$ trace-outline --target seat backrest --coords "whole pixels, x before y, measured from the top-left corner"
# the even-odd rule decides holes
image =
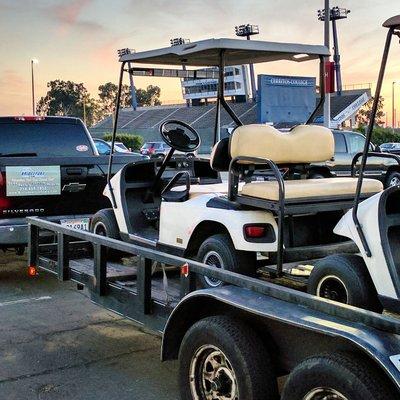
[[[254,157],[267,159],[271,160],[277,164],[307,164],[315,162],[322,162],[331,159],[334,155],[334,140],[333,135],[330,129],[321,126],[311,125],[301,125],[297,126],[289,132],[285,133],[279,131],[272,126],[259,124],[239,126],[233,133],[230,142],[230,154],[232,158],[239,157]]]
[[[229,171],[229,166],[232,159],[229,153],[229,137],[225,137],[227,138],[222,139],[213,147],[210,159],[210,165],[213,170],[221,172]]]

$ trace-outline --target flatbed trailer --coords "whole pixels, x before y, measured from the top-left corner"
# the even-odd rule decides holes
[[[79,288],[86,287],[93,302],[137,322],[162,335],[161,360],[180,359],[179,375],[181,399],[278,399],[277,377],[288,375],[281,399],[345,399],[349,400],[400,399],[400,321],[389,315],[383,315],[341,304],[258,279],[219,269],[191,260],[86,232],[71,229],[37,217],[30,217],[29,222],[29,266],[55,274],[60,281],[75,281]],[[197,275],[206,275],[223,281],[226,285],[214,289],[196,290]],[[39,236],[42,231],[51,232],[56,239],[54,251],[44,251],[47,245],[40,244]],[[133,263],[126,265],[109,261],[111,251],[119,251],[132,256]],[[77,259],[71,247],[75,241],[87,242],[91,250]],[[163,266],[155,272],[155,263]],[[339,379],[341,373],[347,376]]]

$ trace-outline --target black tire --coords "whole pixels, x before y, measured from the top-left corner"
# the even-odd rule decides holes
[[[120,240],[120,233],[113,209],[101,209],[92,217],[90,225],[90,231],[93,233],[99,234],[110,238]]]
[[[227,374],[215,365],[213,371],[220,371],[215,375],[220,379],[212,381],[222,384],[214,398],[219,398],[218,394],[230,390],[234,394],[234,385],[229,385],[229,382],[235,382],[239,397],[233,395],[229,398],[241,400],[275,400],[279,398],[276,378],[270,357],[264,345],[257,335],[246,325],[227,316],[215,316],[206,318],[195,323],[184,336],[179,353],[179,386],[182,400],[191,400],[195,398],[201,400],[205,399],[204,392],[212,378],[206,379],[207,383],[203,384],[201,378],[205,376],[201,374],[207,366],[207,357],[219,361],[222,366],[225,359],[228,372],[233,371],[230,377],[238,378],[226,380]],[[195,379],[189,379],[192,371]],[[193,396],[192,391],[196,393],[198,397]],[[216,354],[214,359],[212,353]]]
[[[325,176],[325,175],[321,173],[311,172],[309,175],[309,179],[320,179],[327,178],[327,176]]]
[[[287,380],[282,395],[281,400],[314,400],[318,399],[359,400],[394,400],[398,398],[390,387],[390,385],[381,374],[377,366],[373,367],[367,359],[354,355],[339,353],[334,354],[327,354],[311,357],[305,360],[292,371]],[[316,396],[311,396],[314,391]],[[325,389],[325,392],[317,392]]]
[[[358,307],[377,312],[382,312],[382,308],[377,297],[377,293],[363,259],[357,255],[348,254],[327,256],[315,263],[314,268],[310,275],[307,286],[308,293]]]
[[[385,182],[385,186],[386,188],[394,186],[399,186],[400,184],[400,172],[394,171],[390,173],[389,173],[387,177]]]
[[[228,234],[216,234],[206,239],[200,246],[197,256],[197,260],[205,263],[209,265],[218,265],[220,268],[250,276],[254,275],[256,271],[256,253],[240,251],[236,250]],[[223,282],[204,276],[200,275],[198,279],[201,287],[205,288],[222,286]]]

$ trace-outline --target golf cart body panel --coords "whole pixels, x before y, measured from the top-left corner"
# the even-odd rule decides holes
[[[251,63],[259,63],[283,60],[287,60],[299,62],[317,59],[321,56],[329,56],[330,54],[328,47],[317,45],[312,45],[259,41],[254,40],[250,41],[245,41],[238,39],[220,38],[222,39],[209,39],[148,51],[139,52],[123,55],[119,61],[124,62],[170,65],[205,66],[218,66],[220,63],[220,51],[225,50],[225,65],[237,65]]]
[[[299,359],[318,353],[326,351],[358,351],[377,361],[380,366],[396,385],[400,389],[400,336],[396,334],[388,334],[362,323],[353,322],[304,307],[300,307],[294,314],[290,303],[262,294],[258,294],[243,288],[232,286],[225,286],[217,289],[208,289],[192,292],[180,301],[171,314],[165,327],[162,344],[162,360],[169,360],[177,358],[179,346],[185,332],[198,320],[205,317],[223,312],[228,314],[233,312],[250,325],[257,326],[259,334],[270,341],[269,346],[274,349],[275,354],[280,354],[280,368],[284,371],[291,368],[298,363]],[[297,337],[301,328],[302,341]],[[284,330],[286,337],[281,337]]]
[[[178,247],[184,249],[188,248],[189,243],[195,233],[199,225],[203,223],[217,223],[223,226],[230,235],[232,241],[236,249],[247,251],[262,252],[276,252],[276,247],[277,227],[275,219],[272,213],[267,213],[261,210],[237,210],[217,208],[210,207],[209,205],[213,199],[218,198],[223,195],[218,193],[206,194],[197,196],[184,202],[162,202],[160,218],[162,222],[160,226],[160,243],[166,245]],[[268,226],[271,231],[270,242],[261,243],[253,242],[246,240],[244,233],[244,227],[249,224],[254,224]]]
[[[388,211],[387,202],[388,196],[396,196],[397,201],[400,192],[398,187],[394,187],[373,196],[359,204],[358,211],[358,219],[362,227],[371,252],[370,257],[366,254],[359,234],[353,219],[352,210],[347,212],[334,229],[334,233],[348,238],[354,241],[363,257],[372,279],[379,295],[389,298],[395,301],[399,299],[400,290],[399,281],[399,272],[394,264],[399,262],[398,255],[398,242],[393,242],[395,240],[394,234],[398,235],[399,220],[396,225],[388,226],[386,222],[387,216],[395,218],[400,214],[400,210],[391,204]],[[386,264],[390,268],[383,268]],[[391,229],[388,234],[388,228]]]

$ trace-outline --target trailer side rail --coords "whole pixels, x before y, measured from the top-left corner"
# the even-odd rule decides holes
[[[205,275],[220,280],[225,283],[246,289],[284,301],[307,307],[312,310],[321,312],[350,321],[367,325],[386,332],[400,334],[400,321],[393,318],[310,295],[296,290],[229,271],[214,268],[196,261],[179,257],[155,250],[82,231],[75,230],[37,217],[27,217],[29,228],[29,240],[28,261],[30,266],[37,266],[57,275],[60,281],[73,280],[81,284],[88,285],[98,299],[113,295],[117,298],[126,298],[127,294],[122,293],[115,283],[107,277],[107,249],[112,249],[138,256],[140,261],[137,267],[137,292],[135,304],[135,320],[144,323],[154,314],[167,318],[172,310],[170,305],[165,308],[160,304],[154,304],[151,294],[152,288],[151,264],[155,261],[180,268],[180,294],[181,298],[196,289],[196,274]],[[70,265],[71,256],[68,252],[68,244],[71,238],[79,239],[88,242],[94,246],[94,273],[93,277],[83,276]],[[46,230],[55,233],[57,237],[57,262],[39,255],[39,236],[40,230]]]

